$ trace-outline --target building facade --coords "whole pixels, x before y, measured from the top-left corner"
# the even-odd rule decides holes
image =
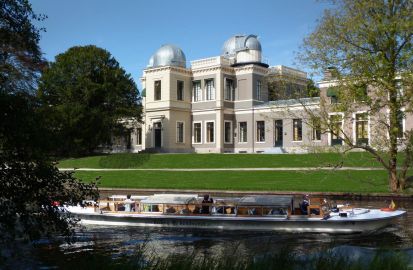
[[[288,79],[289,85],[299,89],[305,89],[308,80],[305,72],[283,66],[270,66],[262,61],[262,47],[255,35],[238,35],[232,37],[225,42],[220,56],[192,61],[187,68],[185,55],[181,49],[173,45],[165,45],[158,49],[150,59],[141,79],[142,87],[143,123],[133,131],[128,142],[128,151],[138,152],[143,150],[161,152],[184,153],[277,153],[306,152],[315,147],[322,148],[342,144],[342,142],[330,134],[326,134],[309,124],[309,118],[302,104],[315,111],[319,108],[321,98],[331,101],[334,97],[327,93],[331,83],[328,79],[320,83],[320,98],[293,98],[269,101],[268,81]],[[411,115],[404,120],[405,128],[413,128]],[[370,128],[366,128],[367,136],[370,136]]]

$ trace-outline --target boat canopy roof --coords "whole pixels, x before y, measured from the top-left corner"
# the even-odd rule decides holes
[[[267,206],[283,208],[291,207],[293,199],[293,196],[289,196],[267,195],[250,195],[252,196],[247,196],[243,197],[239,200],[237,204],[240,206]]]
[[[108,197],[110,200],[125,200],[127,199],[127,195],[112,195]],[[148,198],[148,196],[142,196],[136,195],[132,195],[131,198],[133,200],[140,200]]]
[[[156,194],[154,195],[149,197],[141,201],[141,203],[146,204],[187,204],[192,203],[197,201],[198,195],[188,194]]]

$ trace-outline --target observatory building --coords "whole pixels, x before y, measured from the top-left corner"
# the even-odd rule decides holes
[[[114,143],[110,151],[125,151],[138,152],[143,150],[155,152],[176,153],[290,153],[305,152],[314,147],[327,147],[344,144],[340,139],[309,124],[309,118],[305,111],[303,104],[309,109],[317,110],[320,105],[320,99],[324,98],[332,103],[337,101],[329,88],[331,81],[327,78],[320,83],[320,98],[292,97],[290,93],[305,92],[308,81],[306,72],[284,66],[270,66],[264,61],[261,43],[255,35],[234,35],[224,42],[219,56],[191,61],[188,66],[185,54],[179,47],[169,44],[161,46],[150,58],[141,78],[142,87],[143,123],[133,128],[133,132],[122,142]],[[354,139],[368,145],[371,141],[370,134],[370,125],[365,112],[361,112],[344,124],[354,131]],[[403,130],[413,128],[413,121],[403,120]],[[343,125],[343,119],[333,116],[338,125]],[[270,89],[270,85],[280,86]]]

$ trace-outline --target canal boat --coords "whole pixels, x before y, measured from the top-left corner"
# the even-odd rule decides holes
[[[64,210],[79,219],[82,224],[155,227],[186,228],[221,230],[279,231],[290,232],[354,233],[374,231],[387,226],[406,213],[406,211],[393,208],[379,209],[355,208],[350,205],[332,205],[324,199],[312,199],[304,211],[299,202],[295,202],[293,196],[266,195],[250,195],[238,198],[217,198],[212,201],[194,194],[156,194],[151,196],[112,196],[105,200],[80,206],[65,206]]]

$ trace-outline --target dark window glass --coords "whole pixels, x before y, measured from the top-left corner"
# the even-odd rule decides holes
[[[257,121],[256,126],[257,129],[256,134],[256,141],[259,142],[264,142],[265,140],[265,122],[263,121]]]
[[[160,81],[155,81],[154,86],[155,90],[154,88],[154,95],[155,93],[154,100],[161,100],[161,81],[159,80]]]
[[[184,82],[178,80],[177,83],[177,100],[184,100]]]

